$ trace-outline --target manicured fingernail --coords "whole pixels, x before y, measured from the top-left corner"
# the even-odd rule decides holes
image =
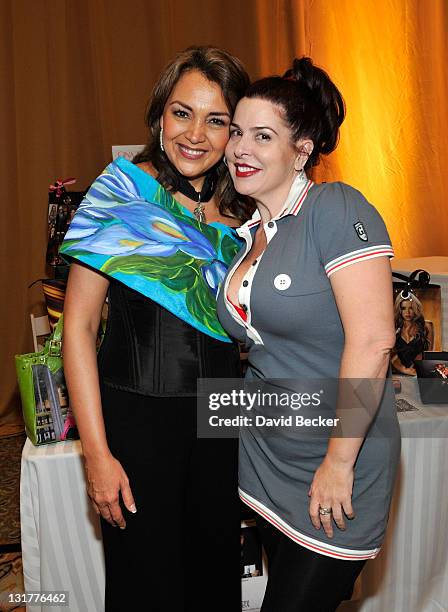
[[[137,508],[136,508],[135,504],[132,504],[129,509],[131,509],[129,510],[133,513],[136,513],[137,512]]]
[[[127,527],[124,526],[120,526],[120,529],[123,530]]]

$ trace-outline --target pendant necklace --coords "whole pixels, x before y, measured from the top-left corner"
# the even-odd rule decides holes
[[[202,188],[200,192],[196,191],[186,177],[181,174],[175,169],[177,177],[177,181],[176,190],[195,202],[197,203],[197,205],[192,212],[199,223],[206,223],[205,203],[211,200],[215,192],[218,180],[218,174],[215,168],[213,168],[207,172]]]
[[[203,203],[201,201],[201,193],[198,193],[198,204],[195,208],[193,212],[195,216],[199,223],[206,223],[205,207]]]

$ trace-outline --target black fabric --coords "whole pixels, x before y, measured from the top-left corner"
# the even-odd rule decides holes
[[[106,562],[106,612],[129,610],[192,612],[241,612],[240,575],[240,507],[237,492],[237,441],[230,439],[196,439],[196,401],[190,398],[154,398],[103,387],[102,399],[107,438],[111,451],[121,462],[128,476],[137,507],[135,516],[124,509],[127,526],[125,530],[110,526],[106,521],[101,520]]]
[[[112,281],[109,290],[109,310],[106,333],[98,357],[99,378],[106,384],[118,389],[131,391],[145,395],[168,396],[195,396],[197,392],[197,378],[237,378],[241,376],[239,352],[236,344],[223,342],[198,331],[155,302],[117,281]]]
[[[294,542],[262,518],[257,516],[257,523],[268,560],[268,582],[261,612],[334,612],[343,600],[350,599],[355,581],[365,564],[365,560],[359,561],[349,561],[332,558],[312,551]]]
[[[171,166],[177,177],[177,191],[178,191],[190,199],[196,202],[208,202],[214,194],[216,189],[218,176],[216,168],[214,167],[207,172],[201,191],[197,192],[186,177],[183,175],[171,164]]]
[[[418,336],[412,339],[409,343],[404,340],[401,335],[401,330],[399,330],[396,335],[395,351],[404,367],[413,367],[415,358],[425,350],[425,343],[424,339]]]

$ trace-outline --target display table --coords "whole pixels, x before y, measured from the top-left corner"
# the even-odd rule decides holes
[[[398,413],[403,438],[401,460],[386,538],[381,551],[376,559],[368,562],[360,577],[360,587],[361,599],[357,602],[340,606],[339,611],[384,612],[448,612],[448,443],[448,405],[423,405],[420,401],[416,378],[399,377],[402,384],[402,392],[396,398],[405,398],[416,407],[417,411]]]
[[[104,595],[105,577],[103,552],[98,518],[91,507],[86,491],[80,441],[69,441],[35,448],[27,438],[22,454],[20,502],[23,571],[26,591],[69,591],[69,607],[52,607],[28,606],[29,611],[50,610],[54,612],[101,612],[104,608]]]
[[[419,410],[399,414],[403,437],[402,458],[386,541],[377,559],[368,562],[360,580],[360,600],[340,606],[340,611],[383,612],[442,612],[448,610],[448,405],[422,405],[419,400],[416,379],[402,377],[402,395]],[[86,493],[79,442],[68,442],[36,448],[28,440],[23,448],[21,490],[22,550],[26,591],[61,590],[70,591],[70,607],[52,607],[53,612],[103,612],[104,568],[97,516],[91,511]],[[34,606],[28,609],[36,612],[42,608]]]

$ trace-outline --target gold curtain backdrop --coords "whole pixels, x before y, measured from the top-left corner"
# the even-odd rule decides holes
[[[339,148],[315,172],[317,180],[342,180],[360,189],[385,217],[398,258],[448,254],[448,210],[444,202],[448,189],[448,131],[446,124],[448,90],[447,61],[448,2],[439,0],[248,0],[129,0],[125,4],[120,0],[0,0],[0,127],[2,138],[0,157],[1,202],[2,296],[0,306],[2,365],[0,392],[0,424],[15,421],[19,415],[13,354],[32,350],[29,312],[40,312],[42,297],[41,288],[26,289],[33,280],[45,277],[47,186],[57,178],[78,177],[74,189],[84,189],[110,160],[112,144],[139,144],[145,142],[144,109],[152,84],[166,62],[177,52],[193,44],[216,44],[242,58],[252,77],[284,72],[293,57],[305,54],[327,70],[342,91],[347,104],[347,119],[342,129]]]

